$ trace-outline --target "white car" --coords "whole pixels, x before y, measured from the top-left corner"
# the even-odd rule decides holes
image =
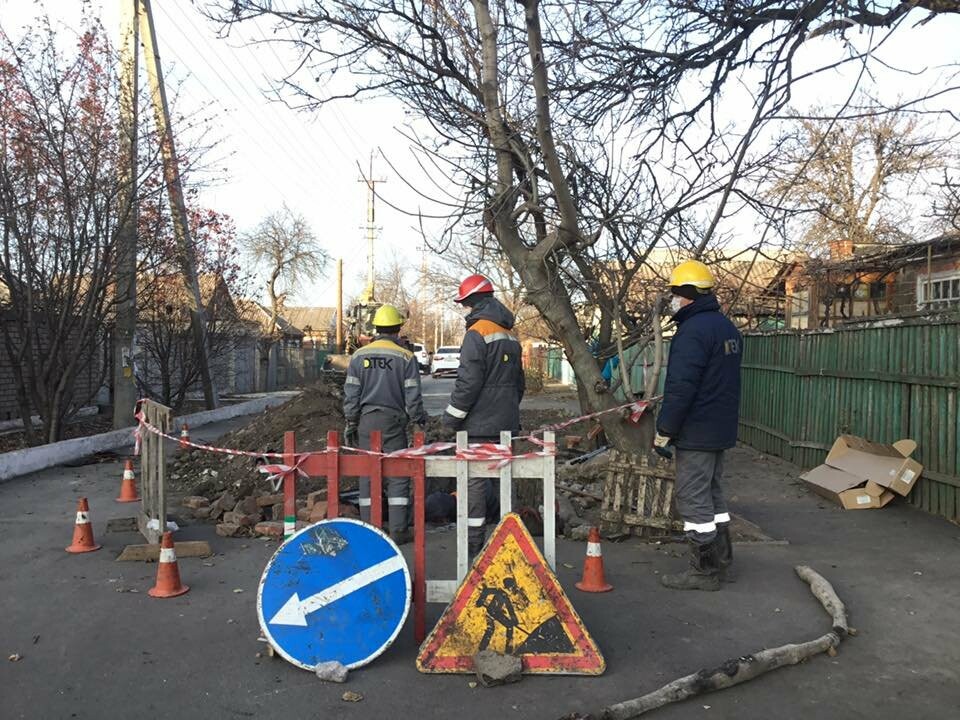
[[[433,356],[431,366],[431,375],[435,378],[445,375],[455,376],[457,372],[460,362],[460,347],[446,346],[437,349]]]
[[[430,355],[422,343],[412,343],[415,356],[417,360],[419,367],[421,373],[426,373],[430,371],[431,362]]]

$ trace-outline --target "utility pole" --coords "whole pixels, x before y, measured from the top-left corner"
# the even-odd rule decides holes
[[[426,251],[426,243],[421,246],[421,258],[420,279],[418,295],[418,302],[420,307],[421,319],[421,342],[426,344],[427,340],[426,327],[426,278],[427,274]]]
[[[191,240],[189,225],[171,124],[150,0],[140,0],[140,28],[143,38],[145,58],[157,128],[160,139],[165,181],[169,197],[178,257],[190,307],[192,330],[206,406],[210,409],[216,408],[219,403],[210,367],[205,314],[197,275],[195,251]]]
[[[367,285],[361,297],[361,303],[370,303],[375,301],[375,278],[374,245],[376,232],[375,215],[376,184],[387,182],[383,179],[375,180],[373,174],[373,151],[371,151],[369,163],[369,171],[366,178],[362,177],[357,181],[366,184],[368,190],[367,197],[367,222],[365,227],[368,244],[368,278]]]
[[[119,135],[120,155],[118,174],[121,223],[117,231],[117,259],[114,303],[115,319],[113,338],[113,428],[120,429],[134,424],[134,406],[137,399],[137,390],[134,369],[135,342],[137,315],[136,288],[138,203],[136,186],[138,171],[138,65],[139,47],[138,0],[121,0],[120,25],[120,131]]]
[[[338,257],[336,270],[337,280],[337,294],[336,317],[336,329],[335,331],[336,353],[343,353],[343,259]]]

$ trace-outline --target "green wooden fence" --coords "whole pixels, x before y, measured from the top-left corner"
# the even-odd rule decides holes
[[[747,335],[744,345],[740,434],[741,441],[763,452],[774,454],[806,468],[820,464],[837,435],[848,432],[885,443],[909,436],[919,443],[915,458],[924,465],[924,474],[908,499],[916,506],[956,522],[960,520],[960,424],[958,420],[958,390],[960,386],[960,317],[942,321],[888,321],[870,326],[828,330]]]

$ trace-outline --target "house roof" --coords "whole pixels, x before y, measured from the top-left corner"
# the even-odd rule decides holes
[[[892,270],[909,263],[925,261],[930,253],[936,258],[948,254],[960,254],[960,232],[949,232],[924,241],[891,246],[873,247],[855,252],[852,256],[837,260],[809,260],[804,270],[809,276],[832,271],[856,273],[861,272],[879,272]]]
[[[334,327],[336,319],[336,307],[307,307],[301,306],[299,307],[284,307],[282,314],[286,321],[291,326],[305,332],[308,328],[316,334],[330,330]]]
[[[276,329],[283,335],[295,337],[303,337],[308,333],[305,331],[308,327],[312,333],[320,333],[330,331],[334,328],[336,315],[336,308],[330,307],[284,307],[276,319]],[[269,332],[270,328],[271,310],[267,307],[251,300],[242,299],[235,301],[241,313],[245,310],[258,322],[263,330]]]

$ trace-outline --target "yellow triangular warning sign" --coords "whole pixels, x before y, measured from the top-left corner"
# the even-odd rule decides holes
[[[520,656],[525,673],[600,675],[605,671],[605,661],[518,515],[509,513],[501,521],[433,630],[423,643],[417,661],[418,670],[425,673],[473,672],[473,655],[484,649]]]

